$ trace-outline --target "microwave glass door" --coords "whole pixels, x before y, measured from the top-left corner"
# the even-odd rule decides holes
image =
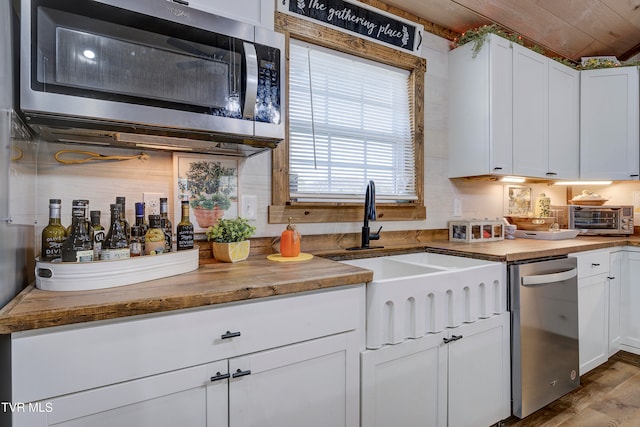
[[[32,55],[36,59],[32,65],[31,88],[36,91],[59,93],[76,97],[92,98],[228,117],[280,123],[279,50],[199,28],[182,25],[98,4],[89,8],[73,7],[63,2],[42,2],[56,7],[37,6],[36,41]]]
[[[574,228],[581,229],[617,230],[618,229],[620,210],[606,210],[602,209],[594,210],[585,209],[574,211]]]

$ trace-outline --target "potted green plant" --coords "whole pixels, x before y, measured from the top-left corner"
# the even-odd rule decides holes
[[[250,249],[250,242],[249,238],[257,229],[250,224],[247,219],[239,217],[234,219],[227,219],[221,218],[216,225],[208,227],[205,233],[209,241],[212,241],[212,247],[214,258],[220,261],[227,262],[235,262],[244,260],[248,257]]]
[[[222,166],[221,162],[202,161],[196,161],[191,163],[186,174],[186,182],[179,183],[182,192],[190,191],[190,205],[194,213],[196,221],[201,228],[205,228],[214,225],[224,216],[224,212],[232,205],[229,196],[235,188],[236,182],[233,178],[236,172],[236,168]]]

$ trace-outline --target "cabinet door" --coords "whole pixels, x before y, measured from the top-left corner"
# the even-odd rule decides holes
[[[447,403],[446,399],[447,377],[446,345],[443,344],[443,338],[447,336],[446,331],[435,334],[429,334],[417,339],[405,341],[399,344],[386,346],[376,350],[367,350],[361,354],[361,368],[362,372],[361,391],[362,427],[377,427],[400,426],[407,427],[430,426],[446,426]]]
[[[580,376],[605,362],[608,358],[608,274],[599,274],[578,279],[579,325],[579,346]]]
[[[449,88],[450,92],[449,105],[449,178],[488,174],[512,174],[512,42],[494,35],[489,35],[481,51],[476,54],[472,51],[472,42],[449,52]]]
[[[273,1],[251,0],[236,0],[232,1],[220,0],[189,0],[189,6],[194,8],[241,21],[271,29],[274,29],[274,15],[275,5]]]
[[[609,309],[608,351],[609,357],[620,350],[621,338],[621,315],[620,317],[621,295],[622,270],[625,260],[625,252],[619,251],[610,253],[610,263],[608,279],[609,302]]]
[[[580,71],[566,66],[554,60],[549,60],[548,73],[548,121],[549,127],[548,131],[549,151],[547,177],[559,179],[579,179],[580,138]]]
[[[510,399],[510,313],[503,314],[451,329],[450,334],[463,337],[448,344],[448,374],[449,378],[448,389],[448,427],[493,425],[511,414]]]
[[[640,166],[640,159],[638,139],[639,131],[639,87],[637,67],[619,67],[610,69],[587,70],[581,72],[580,171],[581,179],[629,180],[638,178]]]
[[[212,377],[227,373],[227,361],[222,361],[145,378],[77,393],[31,404],[32,411],[19,411],[14,414],[13,427],[43,427],[47,426],[72,427],[140,427],[163,426],[224,427],[228,425],[228,390],[227,381],[211,381]]]
[[[350,332],[261,352],[229,360],[229,371],[232,376],[229,382],[229,410],[231,427],[273,427],[294,426],[317,427],[350,427],[359,425],[359,341],[357,332]]]
[[[623,270],[621,286],[620,318],[621,330],[621,343],[624,349],[640,355],[640,308],[640,280],[640,252],[633,252],[631,251],[627,253],[627,268]]]
[[[548,164],[549,153],[548,134],[548,117],[549,113],[548,98],[548,58],[521,46],[514,44],[513,49],[513,174],[537,177],[545,177],[549,171]]]

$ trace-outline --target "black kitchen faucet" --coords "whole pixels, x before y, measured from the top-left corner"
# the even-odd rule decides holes
[[[382,246],[376,246],[374,247],[370,246],[370,240],[380,240],[380,231],[383,229],[381,225],[376,233],[370,233],[369,220],[375,220],[377,216],[375,202],[375,185],[374,181],[370,180],[366,188],[364,210],[364,219],[361,237],[361,246],[359,247],[348,248],[348,250],[356,250],[365,249],[382,248]]]

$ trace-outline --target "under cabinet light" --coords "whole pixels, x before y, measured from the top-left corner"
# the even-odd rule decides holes
[[[612,181],[558,181],[560,182],[556,182],[552,185],[577,186],[578,186],[585,185],[583,186],[600,185],[608,185],[612,184]]]
[[[501,178],[502,183],[503,182],[516,183],[522,183],[526,180],[525,179],[524,177],[510,176],[505,176]]]

